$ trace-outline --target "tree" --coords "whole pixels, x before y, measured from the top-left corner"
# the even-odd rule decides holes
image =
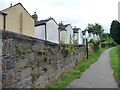
[[[111,36],[117,44],[120,44],[120,24],[117,20],[113,20],[111,24],[110,33]]]
[[[116,45],[116,44],[112,38],[109,33],[103,33],[102,35],[101,42],[102,46],[103,44],[108,46],[112,46]]]
[[[94,31],[94,25],[92,24],[88,24],[87,28],[84,30],[86,30],[90,33]]]
[[[101,25],[100,26],[97,22],[96,24],[95,22],[94,29],[97,34],[101,36],[103,34],[104,30]]]

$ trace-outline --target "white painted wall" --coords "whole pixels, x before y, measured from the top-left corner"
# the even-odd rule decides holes
[[[79,33],[74,33],[74,38],[78,43],[79,39]]]
[[[87,39],[88,37],[89,39],[89,34],[87,30],[85,33]]]
[[[66,28],[67,32],[66,43],[67,44],[69,44],[70,40],[70,39],[73,35],[73,30],[71,26],[69,24]],[[71,36],[71,37],[70,38],[70,36]]]
[[[97,40],[100,40],[100,38],[98,34],[97,36]]]
[[[51,20],[47,22],[47,27],[46,25],[47,31],[47,40],[51,42],[58,43],[59,43],[59,38],[58,29],[58,25],[52,20]]]
[[[93,33],[91,33],[91,39],[94,39]]]
[[[88,42],[92,39],[94,39],[93,33],[89,33]]]
[[[58,26],[53,20],[49,20],[51,21],[48,21],[46,26],[47,36],[47,41],[49,41],[55,43],[59,43],[59,37],[58,30]],[[35,29],[35,37],[40,39],[45,40],[45,25],[40,25],[42,26],[36,26]]]
[[[94,35],[94,40],[97,40],[97,38],[96,34],[92,34]]]
[[[39,39],[45,40],[45,26],[43,25],[41,26],[36,26],[35,29],[35,37]]]
[[[79,30],[79,40],[78,44],[84,44],[83,41],[83,35],[81,30]]]

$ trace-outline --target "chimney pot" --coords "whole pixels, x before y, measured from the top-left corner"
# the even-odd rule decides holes
[[[10,3],[10,7],[12,7],[12,3]]]
[[[35,11],[33,16],[32,14],[32,17],[36,23],[38,21],[37,18],[38,20],[38,16]]]

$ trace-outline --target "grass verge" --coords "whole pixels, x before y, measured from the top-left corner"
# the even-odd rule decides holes
[[[116,81],[117,83],[118,81],[118,85],[120,88],[120,76],[119,78],[120,74],[120,70],[118,71],[119,66],[120,68],[119,64],[120,65],[118,61],[119,59],[118,60],[119,56],[118,58],[119,55],[118,55],[120,52],[119,53],[120,49],[120,45],[118,46],[117,46],[114,48],[110,50],[110,57],[111,61],[110,61],[112,69],[113,69],[113,75]]]
[[[63,73],[58,79],[54,81],[50,84],[47,86],[45,87],[48,88],[64,88],[68,87],[69,84],[74,80],[81,77],[82,73],[90,67],[91,65],[92,64],[97,61],[97,60],[101,54],[105,49],[101,49],[94,54],[90,55],[88,60],[84,60],[80,61],[77,65],[74,66],[72,70],[66,73]]]

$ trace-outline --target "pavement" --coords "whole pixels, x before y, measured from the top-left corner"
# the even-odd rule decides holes
[[[109,53],[110,49],[109,49],[105,51],[104,51],[99,58],[97,62],[96,62],[92,65],[91,66],[89,69],[84,72],[80,79],[78,79],[72,82],[68,87],[69,88],[118,88],[117,83],[116,83],[114,78],[113,76],[113,72],[111,68],[110,63]]]

